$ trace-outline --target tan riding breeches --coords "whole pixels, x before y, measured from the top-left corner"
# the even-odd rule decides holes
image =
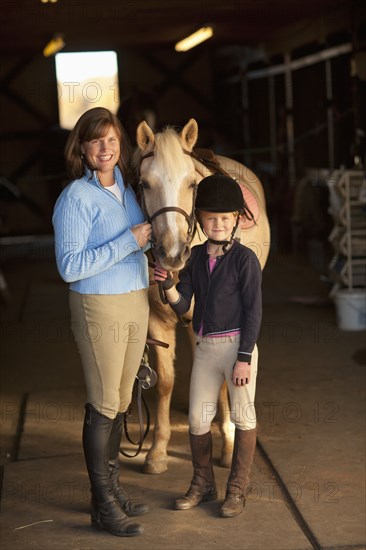
[[[87,402],[92,404],[102,414],[110,418],[114,418],[118,412],[125,412],[131,401],[133,386],[143,353],[147,334],[149,307],[147,289],[124,294],[112,295],[88,295],[70,291],[69,298],[71,313],[72,328],[82,362],[87,393]]]
[[[250,383],[240,387],[235,386],[231,380],[233,368],[237,358],[240,336],[228,337],[220,338],[197,337],[197,342],[191,376],[190,387],[189,414],[189,429],[192,434],[201,435],[209,431],[213,420],[216,414],[219,395],[222,384],[226,380],[231,403],[227,405],[228,410],[223,412],[230,415],[230,419],[238,429],[249,430],[256,428],[256,417],[254,405],[258,364],[258,350],[256,345],[252,354]]]

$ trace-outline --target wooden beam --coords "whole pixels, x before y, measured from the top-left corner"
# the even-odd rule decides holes
[[[209,111],[212,109],[212,101],[201,93],[194,87],[182,79],[182,75],[193,62],[197,59],[199,54],[192,54],[177,67],[172,70],[150,53],[143,54],[144,56],[149,62],[152,65],[166,77],[165,81],[156,87],[154,91],[156,97],[163,94],[173,85],[179,85],[187,94],[191,96]]]

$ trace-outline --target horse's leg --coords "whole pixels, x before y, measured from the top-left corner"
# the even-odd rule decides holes
[[[149,327],[149,332],[151,337],[169,343],[169,349],[156,346],[156,368],[158,376],[157,387],[156,385],[157,395],[155,425],[153,436],[153,444],[146,457],[143,469],[144,473],[155,474],[162,473],[168,469],[168,463],[167,450],[171,432],[170,425],[170,406],[171,398],[174,382],[175,337],[176,322],[172,321],[163,322],[151,312]]]
[[[225,381],[220,391],[219,401],[220,415],[219,426],[223,441],[222,444],[222,448],[220,460],[220,466],[227,468],[231,467],[233,449],[234,439],[235,427],[230,418],[230,403],[226,383]]]

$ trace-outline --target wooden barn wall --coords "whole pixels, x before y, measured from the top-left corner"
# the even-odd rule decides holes
[[[270,114],[270,86],[268,77],[248,81],[248,116],[249,148],[245,148],[244,131],[239,135],[234,128],[234,122],[240,109],[239,103],[232,112],[232,136],[237,146],[233,153],[240,161],[248,164],[259,176],[264,186],[267,200],[267,204],[272,230],[272,248],[289,251],[297,247],[294,243],[293,210],[297,191],[308,169],[330,169],[328,141],[327,111],[329,104],[326,95],[326,77],[324,61],[292,72],[292,87],[293,107],[289,110],[286,105],[286,86],[284,73],[273,77],[273,87],[275,102],[273,121]],[[351,75],[351,54],[346,54],[331,60],[333,97],[331,107],[333,115],[334,168],[353,166],[355,149],[355,111],[353,103],[352,91],[356,85]],[[288,153],[287,115],[290,111],[293,118],[295,181],[291,186],[289,176]],[[328,220],[327,189],[321,186],[325,183],[320,181],[317,196],[321,200],[324,219]],[[331,227],[325,224],[323,234],[318,236],[326,243]],[[274,148],[271,142],[271,128],[274,134]],[[238,101],[242,100],[238,92]]]
[[[39,57],[23,58],[8,56],[2,60],[0,77],[3,82],[1,97],[2,108],[1,137],[1,175],[21,193],[21,200],[15,199],[7,187],[3,187],[0,209],[0,236],[19,234],[36,234],[52,232],[51,217],[54,203],[66,181],[64,173],[63,149],[67,133],[58,129],[58,118],[57,91],[54,58]],[[120,98],[124,100],[137,92],[147,93],[152,99],[156,111],[158,128],[168,124],[182,126],[192,117],[196,118],[200,127],[200,144],[205,146],[209,139],[212,117],[212,85],[210,52],[194,52],[183,57],[169,50],[152,51],[148,54],[132,51],[118,51]]]
[[[47,154],[46,148],[48,144],[43,141],[49,129],[57,123],[57,91],[54,76],[54,59],[46,59],[41,56],[20,58],[7,55],[1,62],[1,78],[5,83],[5,89],[1,95],[2,112],[1,117],[1,176],[16,186],[21,195],[21,200],[12,200],[12,194],[2,187],[0,218],[0,231],[2,235],[15,232],[43,232],[48,229],[51,209],[49,194],[53,190],[44,177],[43,165]]]
[[[157,123],[158,129],[168,124],[182,126],[192,117],[197,119],[200,127],[200,138],[203,143],[206,139],[207,128],[211,125],[213,114],[212,107],[213,89],[211,59],[210,50],[203,50],[193,51],[182,56],[169,49],[159,49],[151,52],[142,54],[132,51],[119,53],[120,87],[121,99],[137,91],[142,91],[150,95],[156,105]]]
[[[139,91],[149,94],[156,111],[158,128],[167,124],[184,125],[190,117],[197,118],[200,130],[199,145],[241,160],[258,172],[265,186],[269,209],[288,221],[283,230],[284,239],[288,238],[293,196],[288,191],[286,144],[286,86],[284,74],[276,75],[271,81],[276,99],[271,111],[269,82],[267,78],[249,81],[244,95],[241,75],[251,68],[251,57],[244,48],[241,54],[222,56],[221,49],[210,46],[195,49],[182,56],[167,48],[142,52],[135,50],[118,50],[120,97],[123,102]],[[46,59],[41,56],[20,58],[7,55],[0,62],[1,93],[0,98],[2,103],[0,175],[16,185],[22,200],[12,200],[8,191],[2,192],[0,211],[0,235],[50,233],[53,204],[66,181],[64,173],[63,150],[66,134],[58,130],[57,90],[53,58]],[[328,163],[326,116],[325,76],[322,63],[293,72],[293,120],[295,136],[295,162],[297,175],[301,176],[306,167],[326,167]],[[365,58],[365,8],[358,12],[346,13],[329,14],[329,19],[310,24],[306,28],[295,26],[284,30],[262,44],[256,53],[265,52],[261,66],[282,62],[285,51],[298,58],[305,54],[313,47],[318,50],[348,40],[361,58],[357,64],[360,68]],[[334,130],[334,166],[344,165],[349,166],[353,159],[355,126],[364,124],[365,103],[362,97],[365,87],[365,79],[356,82],[352,75],[354,60],[350,54],[332,59]],[[245,93],[248,106],[243,102]]]
[[[323,217],[317,225],[322,231],[308,231],[308,240],[315,239],[309,246],[317,246],[326,256],[331,222],[328,210],[328,191],[320,170],[354,166],[355,162],[365,163],[366,104],[364,100],[366,92],[366,7],[353,2],[353,9],[330,13],[329,18],[317,21],[310,25],[295,25],[273,37],[270,43],[262,45],[257,51],[234,50],[231,60],[228,53],[219,51],[215,64],[215,94],[218,105],[221,97],[226,97],[217,116],[219,127],[225,134],[226,153],[251,167],[259,176],[264,186],[272,233],[272,250],[306,251],[307,242],[302,248],[298,246],[296,235],[297,216],[294,205],[299,202],[299,192],[306,187],[304,181],[310,168],[318,176],[316,183],[308,181],[311,189],[308,193],[317,204],[317,210]],[[290,61],[303,59],[342,45],[348,46],[345,53],[338,53],[326,63],[318,56],[318,62],[291,71],[291,94],[285,72],[253,78],[249,74],[279,66],[285,67],[287,55]],[[293,129],[293,164],[289,153],[289,118]],[[330,112],[333,129],[329,124]],[[292,95],[291,106],[287,100]]]

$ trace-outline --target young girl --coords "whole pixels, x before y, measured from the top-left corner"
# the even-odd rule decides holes
[[[155,280],[162,281],[166,296],[172,308],[180,315],[188,312],[194,295],[193,327],[196,337],[196,346],[190,384],[189,411],[189,434],[193,467],[193,476],[188,492],[174,502],[177,510],[190,509],[201,502],[217,499],[217,492],[212,464],[212,452],[211,423],[216,413],[217,402],[222,384],[226,380],[230,398],[230,417],[235,426],[235,437],[232,464],[227,486],[225,500],[219,511],[220,517],[232,517],[242,512],[256,443],[256,420],[254,406],[258,354],[256,345],[261,319],[261,268],[256,256],[250,249],[233,239],[241,213],[251,218],[251,213],[245,203],[240,187],[236,181],[225,175],[212,175],[203,179],[199,184],[196,202],[196,216],[207,239],[205,243],[194,247],[188,263],[180,273],[176,288],[171,275],[158,264],[155,269]]]

